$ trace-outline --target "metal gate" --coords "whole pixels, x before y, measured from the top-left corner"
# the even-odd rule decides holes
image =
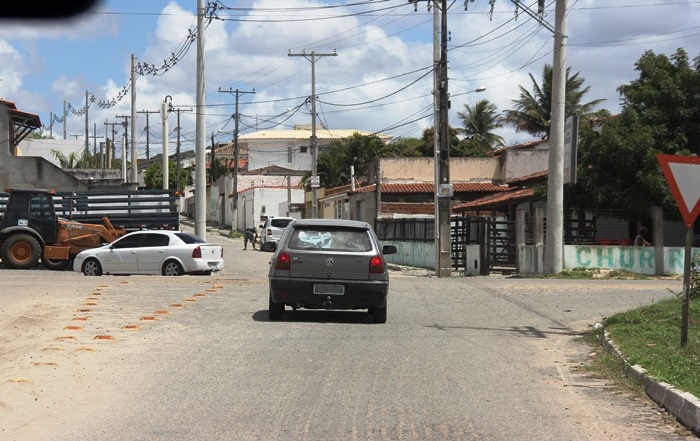
[[[485,260],[485,242],[486,218],[474,217],[454,217],[453,215],[451,225],[451,245],[452,267],[453,271],[466,271],[467,267],[470,263],[467,259],[466,245],[479,244],[479,266],[482,275],[488,275],[487,268],[484,264]]]
[[[486,236],[487,240],[486,251],[486,261],[489,272],[499,272],[503,274],[509,274],[516,271],[516,222],[514,221],[496,218],[488,218],[486,222],[487,230]]]

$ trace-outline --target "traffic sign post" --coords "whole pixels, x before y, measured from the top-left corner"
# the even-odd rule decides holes
[[[690,274],[693,232],[693,225],[700,211],[700,157],[694,156],[682,156],[659,154],[657,158],[671,190],[687,228],[684,261],[683,291],[684,297],[682,313],[681,346],[687,345],[688,332],[690,289]]]

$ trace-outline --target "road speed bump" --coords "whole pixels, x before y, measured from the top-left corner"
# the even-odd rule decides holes
[[[83,327],[81,326],[73,325],[69,325],[65,327],[62,329],[67,330],[73,330],[77,331],[79,330],[83,330]]]
[[[113,336],[109,335],[98,335],[93,338],[95,340],[115,340],[115,338]]]

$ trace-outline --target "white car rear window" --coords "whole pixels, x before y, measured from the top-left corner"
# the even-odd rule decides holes
[[[296,229],[291,235],[289,242],[289,249],[322,250],[327,250],[353,252],[366,252],[372,250],[372,244],[368,232],[361,229]]]

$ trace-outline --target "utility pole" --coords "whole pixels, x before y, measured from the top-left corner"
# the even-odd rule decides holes
[[[146,147],[145,151],[146,157],[146,167],[150,166],[150,135],[149,114],[157,114],[161,112],[157,111],[138,111],[137,113],[146,115],[146,124],[145,128],[146,132]]]
[[[67,138],[67,111],[66,102],[64,99],[63,104],[63,139],[66,140]]]
[[[97,156],[97,132],[96,123],[93,123],[94,126],[93,131],[93,154],[96,160]]]
[[[567,29],[566,14],[567,0],[556,0],[552,85],[552,107],[551,112],[549,157],[548,168],[547,217],[545,264],[545,274],[557,274],[563,270],[563,217],[564,149],[566,82],[566,46],[565,41]]]
[[[89,153],[89,122],[88,116],[89,110],[89,106],[88,95],[89,93],[86,89],[85,96],[85,132],[84,130],[85,136],[85,151],[88,155]]]
[[[131,56],[131,67],[130,71],[131,79],[131,153],[132,166],[131,169],[131,182],[138,187],[138,157],[136,133],[137,118],[136,109],[136,79],[135,70],[136,59],[133,53]]]
[[[112,165],[112,161],[114,156],[114,143],[115,135],[116,129],[115,131],[115,126],[121,123],[110,123],[105,120],[105,128],[107,131],[107,126],[111,126],[111,130],[112,136],[110,140],[106,135],[106,137],[109,141],[105,143],[106,150],[105,153],[105,157],[102,158],[102,164],[103,168],[111,169]]]
[[[448,116],[449,104],[447,65],[447,0],[432,0],[428,0],[428,11],[433,6],[433,63],[434,67],[433,78],[434,112],[433,140],[434,156],[434,233],[435,273],[436,277],[451,277],[452,266],[451,251],[451,199],[452,195],[449,171],[450,154],[449,147],[449,121]],[[422,0],[412,0],[414,4]]]
[[[179,108],[174,110],[177,114],[177,126],[176,128],[177,132],[176,155],[176,178],[177,186],[176,190],[179,194],[181,190],[180,185],[180,174],[181,166],[180,157],[181,147],[180,136],[181,132],[180,117],[181,112],[188,112],[193,110],[191,109],[181,109]]]
[[[169,139],[168,120],[169,114],[172,110],[172,97],[168,94],[161,104],[162,130],[162,140],[163,144],[162,161],[162,169],[163,181],[162,185],[163,189],[169,189]]]
[[[439,143],[440,149],[439,160],[439,186],[438,184],[440,219],[440,256],[439,277],[451,277],[452,264],[451,259],[451,200],[452,194],[450,176],[450,154],[448,110],[449,106],[447,63],[447,0],[441,0],[441,24],[440,47],[439,80],[438,86],[439,100]]]
[[[195,155],[196,170],[195,171],[195,234],[206,242],[206,214],[207,209],[206,192],[206,180],[205,161],[206,163],[205,146],[206,114],[205,101],[204,56],[205,55],[204,24],[206,12],[204,0],[197,0],[197,36],[196,101],[196,132]]]
[[[123,118],[124,120],[121,124],[124,129],[122,152],[122,176],[123,182],[127,183],[127,169],[126,165],[127,161],[128,135],[128,119],[131,117],[128,115],[117,115],[116,118]],[[133,161],[133,156],[132,159],[132,167],[134,166]]]
[[[320,183],[317,173],[317,149],[316,124],[317,115],[316,114],[315,70],[315,63],[316,59],[326,56],[337,56],[337,51],[330,53],[316,53],[313,50],[308,56],[305,51],[305,50],[300,53],[292,53],[290,48],[287,56],[302,56],[311,62],[312,72],[312,89],[311,98],[312,108],[311,112],[312,120],[311,148],[312,158],[312,174],[311,178],[312,196],[312,218],[318,218],[318,210],[317,189]]]
[[[230,89],[228,90],[222,90],[219,88],[219,93],[231,93],[235,95],[234,132],[234,158],[233,191],[233,216],[232,227],[237,229],[238,213],[237,214],[238,190],[239,158],[239,147],[238,143],[239,127],[239,96],[243,94],[250,93],[255,94],[255,88],[252,92],[248,91],[241,91],[237,89],[234,91]]]
[[[50,117],[49,134],[50,138],[53,138],[53,129],[54,121],[53,114],[54,113],[50,112]]]

